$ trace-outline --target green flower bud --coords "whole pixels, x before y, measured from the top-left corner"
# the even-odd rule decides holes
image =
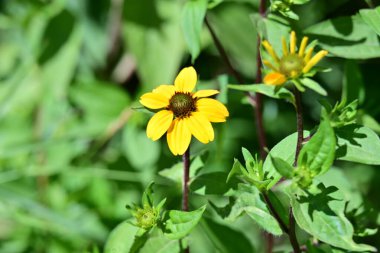
[[[153,208],[147,205],[143,207],[145,208],[138,208],[134,214],[135,217],[137,221],[137,226],[138,226],[144,229],[149,229],[155,226],[157,223],[159,216],[157,211]]]

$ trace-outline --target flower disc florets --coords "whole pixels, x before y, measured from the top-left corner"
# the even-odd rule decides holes
[[[290,55],[283,56],[280,61],[280,69],[281,73],[285,74],[285,76],[290,77],[295,77],[300,75],[304,66],[304,62],[303,58],[296,54],[288,54]]]
[[[137,221],[137,226],[138,226],[144,229],[148,229],[156,225],[158,217],[158,214],[154,208],[148,206],[144,206],[143,210],[142,208],[140,208],[138,209],[135,215],[135,217]]]
[[[175,117],[180,118],[190,116],[191,112],[197,111],[196,110],[196,99],[193,98],[190,93],[183,93],[179,92],[172,96],[169,102],[169,110],[173,111]]]

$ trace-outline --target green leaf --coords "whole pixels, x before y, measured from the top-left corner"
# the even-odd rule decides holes
[[[109,236],[105,245],[104,253],[129,253],[134,241],[133,239],[137,233],[137,232],[141,229],[133,225],[128,221],[125,221],[120,224],[114,229],[112,231]],[[127,241],[126,238],[130,238]]]
[[[246,148],[242,147],[242,153],[245,161],[245,165],[247,169],[252,168],[254,167],[255,161],[255,160],[250,152]]]
[[[134,7],[139,8],[133,13],[133,18],[129,18],[123,25],[122,33],[126,47],[136,60],[137,73],[144,91],[152,90],[155,87],[163,83],[172,84],[177,73],[180,65],[185,48],[185,43],[181,35],[181,28],[179,24],[181,16],[182,4],[177,1],[160,1],[144,0],[145,4],[141,3],[141,0],[138,1],[134,0],[127,3],[134,3]],[[139,21],[151,20],[149,24],[139,24],[135,19]],[[129,4],[125,4],[127,10]],[[157,9],[153,11],[148,11],[152,9]]]
[[[159,175],[168,179],[175,183],[180,187],[182,186],[183,170],[183,162],[180,162],[175,164],[169,168],[164,169],[159,172]],[[201,160],[200,156],[196,156],[191,162],[190,165],[190,178],[194,178],[197,173],[204,165],[203,161]]]
[[[336,132],[337,136],[337,145],[338,147],[336,151],[337,159],[342,160],[361,163],[375,165],[380,165],[380,140],[377,134],[372,130],[370,128],[356,125],[350,125],[338,129]]]
[[[307,170],[311,172],[312,177],[318,175],[325,173],[331,166],[334,160],[335,150],[335,146],[336,144],[334,131],[330,124],[330,122],[326,117],[321,123],[316,133],[300,151],[298,164],[300,169],[305,166]]]
[[[252,78],[257,68],[255,61],[252,61],[252,56],[256,55],[256,44],[251,42],[257,41],[257,34],[256,30],[252,25],[249,15],[258,10],[254,7],[247,4],[243,4],[236,2],[223,1],[223,3],[208,11],[207,16],[209,22],[226,51],[231,61],[234,65],[235,69],[237,69],[246,76]]]
[[[278,173],[274,166],[270,157],[274,157],[281,158],[289,164],[294,164],[296,146],[297,142],[297,133],[293,133],[282,140],[273,147],[264,162],[263,167],[264,173],[268,173],[267,177],[272,177],[274,178],[270,184],[267,189],[269,189],[279,181],[282,175]],[[309,132],[305,130],[303,136],[308,136]]]
[[[167,221],[166,219],[165,234],[169,239],[180,239],[184,237],[190,233],[192,229],[196,226],[202,217],[203,213],[206,209],[206,205],[194,211],[187,212],[185,211],[172,210],[168,212],[169,217]]]
[[[153,141],[146,136],[146,132],[144,130],[140,129],[134,124],[126,124],[123,130],[123,150],[125,155],[128,159],[131,164],[136,168],[140,170],[149,170],[153,167],[160,157],[161,149],[160,143]]]
[[[302,85],[307,87],[313,90],[319,94],[323,96],[326,96],[327,94],[326,90],[318,83],[312,79],[308,78],[304,78],[299,81],[303,84]]]
[[[278,87],[271,85],[260,84],[244,85],[234,85],[230,84],[229,86],[228,84],[228,88],[236,90],[260,93],[272,98],[279,99],[286,99],[293,103],[295,102],[294,96],[290,91],[282,87]]]
[[[294,168],[289,163],[282,159],[277,157],[272,157],[271,155],[271,160],[276,170],[284,177],[288,179],[291,179],[293,175]]]
[[[279,199],[273,191],[269,190],[267,192],[267,196],[268,196],[274,208],[277,212],[281,219],[285,224],[285,225],[289,225],[289,211],[287,210]]]
[[[240,161],[235,158],[234,159],[234,163],[232,168],[229,174],[228,174],[226,182],[229,182],[232,178],[233,176],[241,174],[244,169],[243,165],[240,162]]]
[[[380,7],[375,8],[377,9],[363,9],[359,11],[360,14],[363,20],[380,36]]]
[[[153,188],[154,182],[151,182],[146,188],[144,192],[143,193],[142,198],[142,202],[143,208],[146,204],[147,205],[151,207],[155,206],[154,205],[153,198]]]
[[[357,98],[360,104],[364,102],[365,96],[365,90],[363,78],[358,64],[355,61],[349,60],[345,62],[344,69],[344,74],[342,92],[342,101],[346,101],[348,103],[347,104],[355,100]]]
[[[321,182],[317,185],[312,185],[309,191],[306,192],[299,189],[294,189],[288,188],[288,193],[290,198],[294,216],[297,223],[301,228],[312,235],[319,240],[328,244],[351,251],[376,251],[376,249],[371,246],[363,244],[358,244],[353,241],[353,228],[348,219],[344,216],[345,202],[341,200],[343,197],[336,187],[332,186],[326,188]]]
[[[144,245],[140,250],[135,253],[176,253],[181,252],[180,245],[178,241],[179,240],[172,240],[168,238],[163,234],[161,230],[157,229],[155,229],[152,234],[150,234],[149,238]],[[128,238],[124,238],[124,240],[128,240]]]
[[[190,185],[190,188],[193,193],[201,194],[202,195],[211,194],[215,194],[222,195],[228,191],[233,185],[237,181],[233,180],[228,181],[227,178],[227,173],[223,172],[210,172],[212,173],[207,173],[196,176],[192,181]],[[230,183],[225,183],[227,181]]]
[[[216,252],[220,253],[243,252],[255,252],[255,251],[250,241],[239,226],[234,226],[227,222],[217,222],[213,219],[203,218],[196,230],[190,235],[189,242],[191,251],[198,252]],[[206,248],[202,245],[198,245],[205,239],[210,246]]]
[[[321,46],[332,54],[343,58],[352,59],[363,59],[376,58],[380,56],[380,46],[377,36],[367,24],[363,20],[359,15],[348,17],[341,17],[327,20],[312,26],[306,29],[305,33],[313,39],[318,39],[318,41]]]
[[[263,229],[275,235],[281,235],[282,231],[277,221],[271,214],[266,204],[262,199],[259,191],[256,187],[242,184],[239,184],[238,190],[233,192],[233,196],[237,198],[232,204],[231,209],[227,210],[226,219],[230,221],[234,221],[243,214],[247,214],[251,218]]]
[[[200,52],[200,36],[202,29],[203,21],[207,10],[208,0],[193,0],[191,1],[187,1],[183,8],[182,19],[182,28],[184,35],[185,40],[190,50],[192,58],[192,64],[198,56]]]

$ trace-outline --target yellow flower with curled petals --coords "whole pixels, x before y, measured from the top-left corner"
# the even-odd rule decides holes
[[[282,45],[283,53],[280,59],[269,42],[265,40],[262,43],[263,46],[268,53],[271,57],[272,61],[267,60],[263,60],[263,64],[268,67],[271,71],[264,77],[264,83],[270,85],[280,85],[284,84],[288,80],[297,78],[307,73],[324,57],[328,54],[328,51],[322,50],[313,56],[313,52],[314,48],[313,46],[305,50],[308,42],[308,37],[303,37],[298,52],[296,52],[296,35],[294,31],[292,31],[290,37],[290,44],[288,48],[286,41],[284,37],[282,37]]]
[[[184,154],[190,144],[192,135],[201,142],[205,144],[214,140],[214,131],[211,122],[225,122],[229,114],[227,108],[220,102],[214,99],[208,97],[218,94],[218,90],[201,90],[193,92],[197,82],[197,73],[193,67],[188,67],[181,70],[174,82],[174,85],[160,85],[151,92],[145,94],[140,97],[140,103],[150,109],[159,111],[152,117],[148,123],[146,131],[148,137],[154,141],[158,140],[161,137],[167,132],[167,140],[169,148],[174,155],[180,155]]]

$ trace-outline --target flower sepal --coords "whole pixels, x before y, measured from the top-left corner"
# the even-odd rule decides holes
[[[236,159],[234,159],[234,163],[232,168],[227,178],[228,183],[231,179],[231,178],[235,176],[244,181],[255,186],[259,191],[263,192],[267,191],[269,185],[272,183],[273,179],[272,177],[268,177],[267,173],[264,173],[263,166],[263,161],[258,159],[257,154],[254,158],[248,150],[242,147],[242,151],[245,161],[245,167]]]

